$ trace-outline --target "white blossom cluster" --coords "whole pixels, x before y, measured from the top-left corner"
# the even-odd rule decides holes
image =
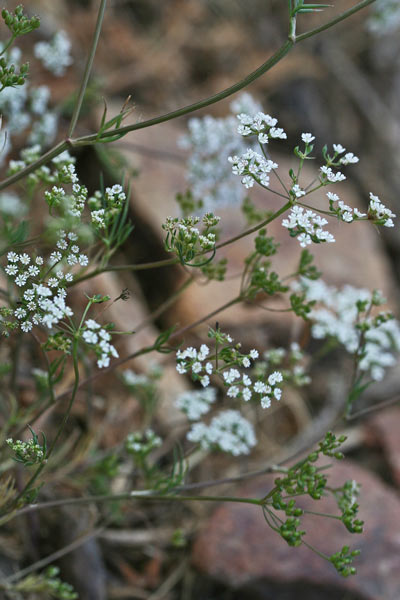
[[[139,374],[135,372],[131,369],[125,369],[122,374],[122,379],[125,385],[132,387],[137,386],[142,386],[150,384],[150,379],[144,374]]]
[[[372,7],[372,13],[367,22],[368,29],[374,34],[378,36],[384,35],[388,35],[397,31],[400,27],[400,5],[398,0],[376,0]]]
[[[337,194],[331,192],[327,192],[327,196],[329,200],[330,213],[331,212],[336,215],[338,219],[349,223],[359,219],[364,219],[368,216],[366,213],[362,213],[358,208],[353,208],[347,205],[341,200]]]
[[[285,380],[292,382],[295,386],[299,387],[307,385],[311,383],[311,377],[307,374],[305,366],[305,356],[298,343],[293,341],[290,345],[289,350],[282,348],[273,348],[264,352],[262,356],[265,361],[257,363],[257,371],[262,375],[266,369],[273,367],[278,367],[282,373]],[[282,365],[285,360],[286,364],[285,369]]]
[[[379,224],[382,224],[387,227],[394,227],[393,219],[397,216],[381,202],[378,196],[373,195],[375,194],[370,193],[370,201],[368,209],[368,217],[373,220]]]
[[[252,424],[247,420],[237,410],[226,410],[213,417],[209,425],[200,422],[193,425],[191,430],[188,434],[189,441],[199,443],[202,448],[207,449],[219,448],[222,451],[238,456],[243,454],[248,455],[257,442]]]
[[[255,115],[247,114],[243,112],[236,116],[240,123],[238,127],[238,133],[244,137],[247,137],[256,135],[259,143],[264,144],[268,143],[269,139],[287,139],[287,136],[283,129],[276,126],[278,122],[276,118],[274,118],[269,115],[259,111]]]
[[[258,351],[254,349],[250,350],[249,354],[242,354],[234,348],[229,354],[229,362],[227,362],[226,349],[222,354],[210,356],[210,349],[206,344],[202,344],[199,351],[193,347],[189,347],[184,350],[178,350],[176,355],[177,361],[177,370],[179,374],[191,373],[192,379],[199,382],[205,389],[210,383],[210,376],[217,375],[222,381],[227,391],[227,397],[242,399],[247,402],[253,398],[259,401],[263,409],[271,405],[271,399],[280,400],[282,391],[277,385],[283,381],[282,374],[278,371],[271,373],[266,380],[260,379],[254,380],[246,373],[242,373],[239,368],[247,369],[251,367],[252,361],[257,359],[259,355]],[[233,362],[235,366],[230,366]]]
[[[305,291],[308,302],[314,300],[318,303],[318,307],[313,308],[309,317],[313,321],[312,332],[313,338],[322,339],[330,337],[336,338],[346,349],[350,353],[355,353],[359,347],[361,331],[358,325],[359,315],[357,303],[361,301],[370,304],[373,296],[371,292],[365,289],[358,289],[348,285],[339,290],[333,286],[329,286],[321,280],[314,281],[303,279],[299,287]],[[384,319],[380,322],[372,317],[363,320],[368,326],[365,336],[365,345],[359,366],[362,371],[370,373],[372,379],[379,381],[384,377],[384,369],[395,364],[396,360],[393,352],[400,352],[400,323],[394,319]]]
[[[14,440],[11,438],[6,439],[6,443],[16,455],[19,462],[27,463],[30,465],[41,463],[45,457],[45,453],[43,447],[33,439],[26,442],[21,440]]]
[[[111,334],[96,321],[93,319],[89,319],[85,321],[83,328],[81,328],[82,334],[82,339],[92,348],[98,357],[97,364],[99,368],[104,368],[109,366],[111,356],[112,357],[118,358],[119,354],[115,348],[110,342],[112,338]]]
[[[208,387],[202,390],[197,390],[185,391],[179,395],[176,401],[176,406],[184,413],[190,421],[195,421],[200,419],[204,415],[208,413],[211,407],[211,404],[215,403],[216,399],[216,388]]]
[[[134,455],[138,455],[145,456],[151,452],[154,449],[162,445],[162,439],[158,436],[155,433],[152,429],[146,429],[143,433],[139,432],[135,432],[128,435],[125,441],[125,448],[127,452]]]
[[[244,153],[248,145],[244,143],[243,137],[237,135],[237,119],[232,115],[225,118],[215,118],[211,116],[190,119],[188,123],[189,133],[182,137],[178,145],[189,152],[187,163],[187,179],[195,199],[202,200],[204,210],[208,211],[215,210],[215,207],[239,205],[245,196],[245,192],[239,181],[231,177],[231,171],[227,161],[230,155],[238,155]],[[247,93],[243,93],[234,101],[230,105],[231,112],[235,114],[245,112],[250,115],[254,115],[261,110],[260,105]]]
[[[27,208],[16,194],[12,192],[4,192],[0,194],[0,213],[2,214],[3,218],[20,216],[25,214]]]
[[[70,54],[71,47],[72,45],[65,31],[58,31],[50,42],[41,41],[35,44],[34,49],[34,55],[42,62],[46,69],[55,75],[60,76],[64,75],[66,68],[72,64],[73,60]]]
[[[293,205],[288,216],[289,217],[282,220],[282,226],[288,229],[293,237],[297,236],[297,239],[300,243],[300,247],[305,247],[313,242],[318,243],[325,242],[330,243],[335,242],[334,236],[322,228],[329,223],[327,220],[309,209],[305,209],[298,205]]]
[[[216,226],[221,218],[210,213],[206,213],[202,219],[203,230],[201,231],[195,226],[200,222],[200,218],[191,216],[186,218],[168,217],[162,227],[167,233],[165,244],[168,251],[177,251],[181,257],[193,254],[195,250],[211,250],[215,247],[216,237],[214,233],[208,229]]]
[[[88,257],[80,251],[79,247],[76,243],[77,237],[72,231],[67,234],[63,229],[59,234],[59,238],[56,245],[57,249],[51,253],[46,267],[43,257],[39,256],[32,258],[26,253],[19,254],[12,251],[7,254],[8,263],[5,268],[5,272],[14,282],[17,287],[21,288],[19,306],[15,309],[14,314],[22,331],[28,332],[36,325],[42,324],[51,329],[65,318],[73,315],[72,309],[65,303],[67,294],[65,287],[73,281],[73,275],[68,268],[78,264],[85,267],[88,263]],[[60,266],[64,260],[68,265],[66,273]]]
[[[91,211],[91,219],[94,226],[99,229],[105,229],[108,224],[108,217],[112,216],[115,210],[120,211],[126,199],[126,195],[121,185],[120,184],[116,184],[111,187],[106,188],[103,202],[103,197],[100,191],[96,191],[92,197],[88,201],[88,205]]]
[[[228,160],[232,165],[232,172],[236,175],[241,176],[241,182],[246,189],[253,187],[255,182],[256,182],[265,187],[268,187],[270,179],[269,174],[272,170],[278,168],[278,164],[266,158],[257,152],[251,149],[247,149],[241,156],[229,156]]]
[[[321,174],[320,176],[320,180],[323,185],[327,185],[330,183],[335,183],[343,181],[346,179],[346,176],[342,173],[340,171],[334,172],[331,167],[324,165],[320,169]]]
[[[44,85],[36,87],[30,86],[28,82],[21,86],[5,88],[0,95],[0,111],[3,117],[3,127],[0,131],[0,164],[3,164],[12,147],[12,138],[26,130],[30,127],[30,131],[27,137],[27,144],[39,144],[43,146],[49,146],[56,137],[58,125],[58,114],[49,108],[50,92],[49,88]],[[14,47],[6,53],[6,60],[18,67],[21,61],[22,53],[18,47]]]

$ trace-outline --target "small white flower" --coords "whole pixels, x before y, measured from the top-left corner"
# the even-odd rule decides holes
[[[96,321],[92,319],[89,319],[85,321],[85,324],[88,329],[91,329],[96,330],[101,328],[101,327]]]
[[[199,373],[202,369],[202,364],[200,362],[196,361],[192,366],[192,372],[195,373]]]
[[[203,387],[207,387],[209,384],[210,380],[208,375],[204,375],[200,380],[200,382]]]
[[[306,143],[306,144],[310,143],[315,140],[315,136],[314,136],[310,133],[302,133],[301,137],[302,141]]]
[[[333,148],[336,153],[341,154],[346,150],[342,145],[338,144],[333,144]]]
[[[102,355],[100,359],[97,362],[98,367],[100,368],[104,368],[108,367],[110,362],[110,358],[106,355]]]
[[[275,384],[283,381],[283,379],[282,372],[276,371],[269,375],[268,379],[268,383],[272,386],[277,385]]]
[[[89,262],[88,257],[84,254],[80,254],[78,258],[78,261],[81,266],[87,266]]]
[[[22,323],[21,322],[21,327],[22,331],[27,332],[31,331],[31,330],[33,326],[31,322],[30,321],[26,321]]]
[[[28,254],[24,253],[22,254],[21,254],[19,258],[20,258],[20,262],[25,265],[28,265],[30,262],[30,258]]]
[[[10,252],[8,252],[7,257],[8,261],[14,263],[18,262],[20,257],[19,256],[18,254],[12,251]]]
[[[228,389],[227,394],[230,397],[236,398],[238,396],[239,392],[239,387],[237,386],[232,386]]]
[[[247,402],[248,401],[251,399],[252,395],[252,394],[249,388],[247,387],[242,390],[242,394],[243,400]]]
[[[257,350],[253,349],[251,349],[249,354],[252,359],[254,360],[258,358],[259,356],[259,354]]]
[[[269,408],[271,405],[271,399],[267,396],[262,398],[261,399],[261,405],[263,409]]]
[[[266,393],[268,389],[266,385],[261,381],[257,381],[254,385],[254,391],[257,393],[262,394]]]
[[[86,342],[89,344],[97,344],[98,340],[98,336],[94,331],[90,330],[85,330],[82,335],[83,338],[85,342]]]

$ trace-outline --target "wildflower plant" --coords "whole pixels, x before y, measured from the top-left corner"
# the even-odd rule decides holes
[[[256,449],[259,424],[285,396],[285,386],[308,387],[312,357],[298,341],[285,348],[252,348],[238,342],[217,323],[198,344],[185,345],[183,333],[208,321],[226,308],[241,303],[267,305],[271,297],[285,303],[284,308],[306,322],[314,338],[342,345],[353,358],[354,368],[347,395],[343,402],[343,418],[352,417],[361,392],[374,381],[380,381],[400,349],[400,326],[391,313],[378,308],[384,303],[379,293],[350,287],[339,290],[322,282],[309,249],[336,241],[328,226],[333,219],[345,226],[394,227],[395,214],[371,190],[365,210],[348,206],[337,194],[358,158],[338,142],[315,153],[315,135],[304,131],[293,149],[293,167],[285,174],[274,157],[275,147],[288,138],[283,126],[247,93],[236,98],[226,119],[203,117],[188,121],[189,134],[180,142],[188,152],[188,191],[176,195],[182,215],[169,217],[162,226],[166,259],[135,265],[112,264],[112,257],[135,230],[129,220],[129,188],[124,180],[90,193],[78,174],[73,150],[82,146],[110,143],[137,129],[151,126],[204,108],[240,90],[274,66],[297,44],[359,11],[375,0],[364,0],[320,28],[297,35],[297,21],[329,6],[296,0],[288,1],[288,38],[281,48],[245,80],[207,99],[147,121],[125,125],[130,110],[125,104],[117,116],[106,120],[106,108],[97,133],[74,137],[106,8],[106,0],[101,0],[92,46],[65,139],[49,149],[57,129],[57,113],[48,110],[49,92],[43,86],[31,87],[27,66],[13,41],[39,27],[39,18],[26,16],[21,5],[13,13],[4,9],[1,16],[10,33],[0,52],[0,103],[5,123],[2,158],[8,175],[0,184],[0,256],[4,290],[0,290],[0,330],[10,349],[0,368],[0,377],[8,382],[10,393],[1,392],[11,416],[2,423],[3,457],[11,457],[25,468],[17,490],[10,476],[0,482],[0,522],[48,505],[40,499],[41,487],[57,468],[57,457],[79,390],[106,370],[112,375],[119,365],[151,352],[175,356],[176,369],[188,389],[175,393],[175,407],[182,415],[183,427],[172,457],[157,419],[161,371],[156,368],[140,375],[127,369],[120,376],[128,390],[137,397],[143,408],[143,422],[96,464],[79,464],[81,472],[116,478],[120,464],[129,468],[139,489],[126,489],[116,495],[108,483],[102,496],[60,499],[56,504],[73,503],[232,501],[259,505],[269,526],[291,546],[309,545],[304,538],[302,496],[317,502],[331,494],[337,502],[338,515],[316,514],[340,520],[348,532],[360,535],[364,523],[358,517],[359,484],[351,480],[332,490],[323,457],[341,460],[345,437],[329,431],[315,449],[290,466],[264,469],[280,473],[263,499],[189,495],[192,466],[187,458],[197,452],[200,460],[214,451],[238,458]],[[223,281],[229,265],[216,251],[254,233],[254,248],[244,260],[237,296],[185,328],[172,327],[130,355],[120,355],[115,336],[136,333],[117,330],[107,317],[109,304],[126,300],[125,290],[115,299],[103,294],[88,295],[76,285],[109,271],[143,270],[174,264],[190,276],[176,295],[197,279]],[[42,592],[58,598],[76,598],[73,588],[61,581],[54,569],[38,574],[42,561],[1,582],[1,588],[12,594]],[[30,408],[18,403],[19,347],[26,339],[38,346],[37,362],[30,371],[39,396]],[[61,76],[72,62],[69,41],[64,32],[58,32],[51,41],[38,42],[33,53],[56,76]],[[278,273],[273,263],[280,246],[270,234],[269,224],[278,219],[288,236],[296,239],[300,247],[296,272]],[[241,206],[249,228],[225,240],[223,221],[213,213],[229,202]],[[359,552],[346,546],[329,556],[312,548],[344,576],[355,574],[352,562]],[[39,243],[31,237],[30,224],[24,218],[31,201],[40,199],[48,211]],[[31,425],[62,399],[67,400],[55,429],[42,434],[41,442]],[[7,160],[13,132],[22,133],[30,126],[26,144],[17,159]],[[273,195],[278,203],[257,209],[248,195],[255,186]],[[71,373],[72,388],[61,392],[56,388]],[[317,166],[313,177],[303,166],[312,159]],[[169,306],[169,300],[154,312],[157,317]],[[18,185],[18,195],[8,187]],[[27,427],[32,437],[25,440]],[[81,371],[91,373],[84,380]]]

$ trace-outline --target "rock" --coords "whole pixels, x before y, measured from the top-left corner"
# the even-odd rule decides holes
[[[366,425],[367,430],[373,433],[376,443],[382,447],[389,463],[394,481],[400,486],[400,440],[399,436],[400,418],[400,407],[394,407],[380,412],[369,419]]]
[[[352,535],[336,520],[309,515],[304,522],[307,533],[304,540],[329,556],[347,544],[352,547],[361,549],[361,555],[356,559],[357,575],[345,579],[338,575],[332,565],[315,554],[305,547],[291,548],[267,526],[260,508],[244,504],[223,504],[214,511],[195,541],[192,557],[193,564],[201,573],[233,588],[245,588],[257,582],[257,590],[263,590],[263,584],[282,582],[289,585],[337,587],[343,594],[351,593],[364,600],[397,600],[400,596],[400,576],[399,563],[400,541],[400,526],[398,518],[400,511],[400,502],[394,493],[374,476],[348,460],[335,466],[330,473],[331,486],[340,485],[350,478],[361,484],[360,517],[365,520],[365,532],[360,535]],[[267,480],[254,482],[237,490],[236,496],[262,497],[271,489],[272,477]],[[318,503],[302,499],[299,505],[307,509],[336,514],[335,503],[327,498]],[[270,598],[261,594],[259,599]],[[320,598],[326,597],[322,591]]]

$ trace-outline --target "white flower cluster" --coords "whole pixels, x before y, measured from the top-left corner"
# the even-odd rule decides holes
[[[329,200],[330,212],[336,215],[338,219],[349,223],[355,220],[361,219],[365,219],[368,215],[366,213],[362,213],[358,208],[352,208],[341,201],[338,195],[331,192],[327,192],[327,196]],[[337,204],[335,207],[335,202]]]
[[[73,312],[65,303],[66,293],[64,286],[72,279],[70,273],[64,274],[62,270],[57,271],[56,276],[49,278],[46,285],[43,281],[43,268],[44,262],[42,257],[38,256],[32,261],[28,253],[18,254],[10,251],[7,256],[8,263],[5,269],[6,274],[14,279],[14,283],[22,289],[18,308],[14,310],[14,315],[19,322],[21,330],[28,333],[34,325],[42,324],[51,328],[65,317],[72,316]]]
[[[271,404],[271,399],[281,400],[282,390],[276,385],[284,380],[281,372],[275,371],[269,375],[267,382],[260,380],[253,382],[251,378],[246,374],[242,375],[236,368],[231,368],[222,374],[226,384],[230,386],[227,391],[227,395],[234,398],[241,397],[246,402],[250,400],[255,393],[260,398],[261,408],[269,408]]]
[[[219,376],[227,390],[227,395],[232,398],[242,399],[247,402],[254,397],[260,401],[262,408],[269,408],[272,399],[280,400],[282,392],[277,385],[283,381],[282,374],[278,371],[272,372],[266,381],[261,380],[253,381],[249,375],[241,372],[235,366],[224,366],[220,363],[225,363],[228,358],[226,354],[226,347],[223,354],[210,356],[210,349],[206,344],[202,344],[198,352],[194,347],[189,347],[184,350],[178,350],[176,355],[177,361],[177,370],[180,374],[191,373],[192,379],[200,382],[203,387],[207,387],[210,383],[210,376],[215,374]],[[259,355],[257,350],[253,349],[246,355],[242,354],[237,350],[232,348],[229,354],[229,365],[233,362],[239,367],[247,369],[251,367],[251,361],[257,359]],[[233,339],[229,337],[230,343]]]
[[[96,191],[92,197],[88,201],[88,205],[91,211],[91,219],[94,226],[99,229],[104,229],[107,227],[109,219],[108,218],[114,214],[115,210],[120,211],[126,199],[126,195],[121,185],[115,184],[114,186],[105,188],[104,201],[100,191]]]
[[[75,243],[78,239],[76,234],[73,232],[68,232],[68,235],[63,229],[59,233],[59,238],[56,244],[57,250],[51,253],[49,259],[49,264],[53,266],[65,260],[69,266],[79,265],[83,267],[87,266],[89,262],[87,255],[80,252],[79,246]],[[71,273],[69,278],[72,282]]]
[[[86,320],[82,329],[82,338],[95,352],[98,358],[97,362],[98,368],[104,368],[109,366],[110,361],[110,357],[118,358],[119,354],[115,348],[110,342],[112,338],[111,334],[96,321],[92,319]]]
[[[184,350],[178,350],[176,354],[177,362],[176,368],[179,374],[184,374],[191,370],[193,376],[194,374],[197,381],[198,379],[203,387],[207,387],[211,381],[209,376],[213,374],[214,368],[213,362],[210,361],[204,362],[210,354],[210,349],[206,344],[202,344],[199,352],[193,347],[189,347]]]
[[[22,132],[30,126],[30,132],[27,138],[28,144],[39,144],[43,146],[49,146],[56,137],[58,125],[58,117],[57,113],[49,109],[50,89],[46,86],[32,87],[28,82],[21,86],[5,88],[0,95],[0,111],[3,117],[4,125],[0,132],[0,146],[1,150],[0,165],[4,162],[12,147],[12,137]],[[6,61],[20,67],[22,52],[18,47],[14,47],[6,53]]]
[[[383,35],[389,35],[397,31],[400,27],[400,5],[398,0],[376,0],[376,2],[372,8],[372,13],[367,22],[368,29],[374,34],[378,36]]]
[[[396,215],[382,203],[378,197],[371,193],[370,194],[370,201],[368,209],[368,214],[369,218],[375,221],[379,224],[382,224],[387,227],[393,227],[394,224],[392,219],[396,217]]]
[[[152,429],[147,429],[144,433],[136,432],[128,435],[125,441],[125,448],[127,452],[134,455],[138,455],[145,456],[151,452],[154,449],[162,445],[162,439],[156,435]]]
[[[313,242],[318,243],[325,242],[330,243],[335,242],[334,236],[323,228],[328,222],[327,220],[309,209],[305,210],[302,206],[294,205],[291,210],[287,218],[282,220],[282,226],[288,229],[292,237],[298,236],[297,237],[301,247],[305,247]]]
[[[58,31],[50,42],[41,41],[34,45],[34,53],[35,57],[42,61],[43,65],[52,73],[57,76],[63,76],[67,67],[73,63],[73,59],[70,55],[71,43],[65,31]]]
[[[318,339],[324,339],[328,337],[336,338],[346,349],[350,353],[356,352],[359,346],[361,332],[358,326],[359,315],[357,307],[357,302],[366,302],[370,304],[373,296],[371,292],[365,289],[358,289],[348,285],[339,290],[333,286],[329,286],[321,280],[314,281],[302,279],[300,286],[305,292],[308,301],[314,300],[320,305],[311,311],[310,318],[313,322],[312,335]],[[384,375],[384,369],[395,364],[396,360],[392,352],[400,352],[400,323],[395,319],[376,321],[370,316],[365,322],[369,327],[365,333],[365,346],[359,366],[362,371],[369,372],[373,380],[381,380]]]
[[[327,185],[330,183],[335,183],[343,181],[347,178],[345,175],[339,171],[335,173],[332,168],[324,165],[320,169],[321,173],[320,180],[323,185]]]
[[[290,381],[296,386],[299,387],[307,385],[311,383],[311,377],[306,373],[305,364],[305,356],[298,343],[292,341],[288,351],[283,348],[274,348],[264,352],[263,357],[265,363],[262,362],[258,363],[258,369],[261,376],[264,370],[273,366],[278,366],[283,374],[285,380]],[[286,368],[281,367],[284,360],[287,364]]]
[[[215,118],[211,116],[189,119],[188,125],[189,133],[180,140],[179,145],[190,153],[187,162],[187,179],[195,199],[202,201],[203,210],[215,210],[215,207],[237,205],[241,203],[245,195],[243,188],[237,178],[232,178],[230,168],[227,161],[229,156],[244,153],[247,146],[242,138],[237,133],[237,120],[233,115],[225,118]],[[262,110],[260,106],[248,93],[244,93],[229,105],[233,113],[245,112],[251,116]]]
[[[221,218],[210,213],[203,215],[202,222],[204,229],[202,232],[195,226],[200,222],[200,218],[191,216],[186,218],[168,217],[162,227],[167,233],[167,237],[165,242],[166,248],[170,251],[176,250],[181,257],[190,257],[197,249],[210,250],[214,248],[216,241],[216,237],[214,233],[207,230],[216,226]]]
[[[122,374],[122,379],[125,385],[133,387],[136,386],[142,386],[150,384],[150,379],[146,375],[142,374],[135,373],[132,369],[125,369]]]
[[[45,453],[43,447],[33,439],[26,442],[21,440],[14,441],[11,437],[6,440],[6,444],[15,452],[18,461],[26,463],[30,465],[41,463],[45,457]]]
[[[4,192],[0,194],[0,213],[2,213],[2,216],[6,218],[19,216],[20,217],[26,212],[27,208],[16,194],[12,192]]]
[[[210,449],[217,448],[234,456],[245,455],[249,454],[251,450],[257,443],[253,426],[236,410],[221,411],[217,416],[213,417],[209,425],[200,422],[193,425],[191,430],[188,434],[188,439],[193,442],[200,443],[201,447],[205,449]]]
[[[202,390],[197,390],[185,391],[178,396],[176,403],[177,408],[184,412],[189,420],[194,421],[199,420],[204,415],[208,413],[212,405],[216,400],[216,389],[209,387]]]
[[[78,264],[85,267],[88,263],[88,257],[80,251],[76,243],[77,237],[73,232],[60,231],[56,250],[50,254],[49,261],[50,268],[44,266],[44,260],[41,256],[37,256],[33,259],[26,253],[19,254],[11,251],[7,254],[8,262],[5,268],[5,273],[14,280],[15,285],[21,289],[21,295],[18,308],[13,312],[23,332],[28,332],[36,325],[42,324],[51,329],[66,317],[71,317],[73,313],[71,308],[66,303],[67,294],[65,287],[73,281],[73,273],[64,271],[60,265],[61,261],[65,260],[70,267]]]
[[[232,165],[232,172],[236,175],[241,175],[241,183],[248,189],[254,186],[255,181],[264,187],[268,187],[270,179],[268,174],[274,169],[278,169],[278,164],[266,158],[252,149],[247,149],[245,153],[240,156],[229,156],[228,160]]]
[[[238,133],[243,136],[247,137],[256,135],[259,143],[264,144],[268,143],[269,139],[287,139],[287,136],[283,129],[276,126],[278,122],[276,118],[274,118],[269,115],[259,111],[254,116],[244,113],[237,115],[237,118],[241,124],[238,127]]]

